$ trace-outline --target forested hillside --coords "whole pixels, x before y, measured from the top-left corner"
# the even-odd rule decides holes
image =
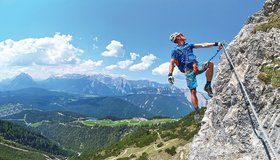
[[[56,155],[69,156],[74,154],[64,149],[63,149],[58,145],[56,143],[52,142],[40,134],[39,133],[35,133],[29,130],[18,125],[14,124],[10,122],[0,120],[0,135],[3,139],[12,141],[38,150]]]
[[[188,115],[177,121],[169,123],[155,125],[149,126],[143,126],[139,128],[130,134],[126,136],[119,141],[108,145],[103,148],[96,151],[90,150],[83,152],[80,156],[76,156],[71,159],[86,160],[99,160],[119,158],[125,160],[133,157],[138,159],[151,157],[155,156],[159,156],[163,159],[167,159],[173,157],[177,155],[176,148],[177,148],[189,142],[198,131],[201,124],[193,119],[194,111]],[[205,108],[203,108],[201,114],[202,115],[204,114]]]

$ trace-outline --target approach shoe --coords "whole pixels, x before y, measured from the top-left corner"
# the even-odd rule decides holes
[[[198,121],[198,119],[199,121],[201,117],[199,113],[195,113],[194,118],[194,119]]]
[[[204,89],[208,94],[209,97],[213,97],[213,94],[212,89],[210,85],[205,85]]]

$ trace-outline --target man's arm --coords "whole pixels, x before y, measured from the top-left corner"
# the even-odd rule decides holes
[[[169,74],[173,75],[172,74],[176,63],[177,67],[178,65],[178,61],[175,59],[171,59],[169,65]]]
[[[172,75],[175,65],[175,63],[178,67],[178,61],[176,59],[172,58],[170,61],[169,66],[169,70],[168,79],[169,83],[173,85],[174,83],[174,77]]]
[[[215,43],[206,43],[198,44],[194,44],[194,48],[207,48],[215,46],[218,46],[218,42],[213,42]]]

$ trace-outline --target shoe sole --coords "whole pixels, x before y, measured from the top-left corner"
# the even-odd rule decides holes
[[[204,91],[207,92],[207,93],[209,97],[213,97],[213,92],[212,94],[208,94],[210,93],[204,88]]]

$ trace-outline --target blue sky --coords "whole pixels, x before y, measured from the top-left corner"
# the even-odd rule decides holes
[[[1,20],[0,31],[0,69],[1,79],[10,78],[22,72],[27,73],[37,79],[44,79],[52,75],[59,75],[76,73],[90,75],[99,73],[125,77],[129,79],[146,79],[167,84],[168,62],[170,58],[170,53],[174,46],[169,39],[170,34],[174,32],[181,32],[186,36],[189,43],[195,43],[212,42],[224,40],[230,42],[239,31],[248,17],[261,9],[265,0],[230,0],[226,1],[218,0],[207,1],[203,0],[39,0],[0,0],[0,16]],[[203,62],[210,58],[216,51],[216,47],[207,49],[198,49],[194,51],[199,61]],[[186,88],[183,74],[175,74],[175,85],[181,88]],[[205,76],[201,74],[198,78],[200,89],[205,84]],[[218,64],[218,56],[213,63]]]

